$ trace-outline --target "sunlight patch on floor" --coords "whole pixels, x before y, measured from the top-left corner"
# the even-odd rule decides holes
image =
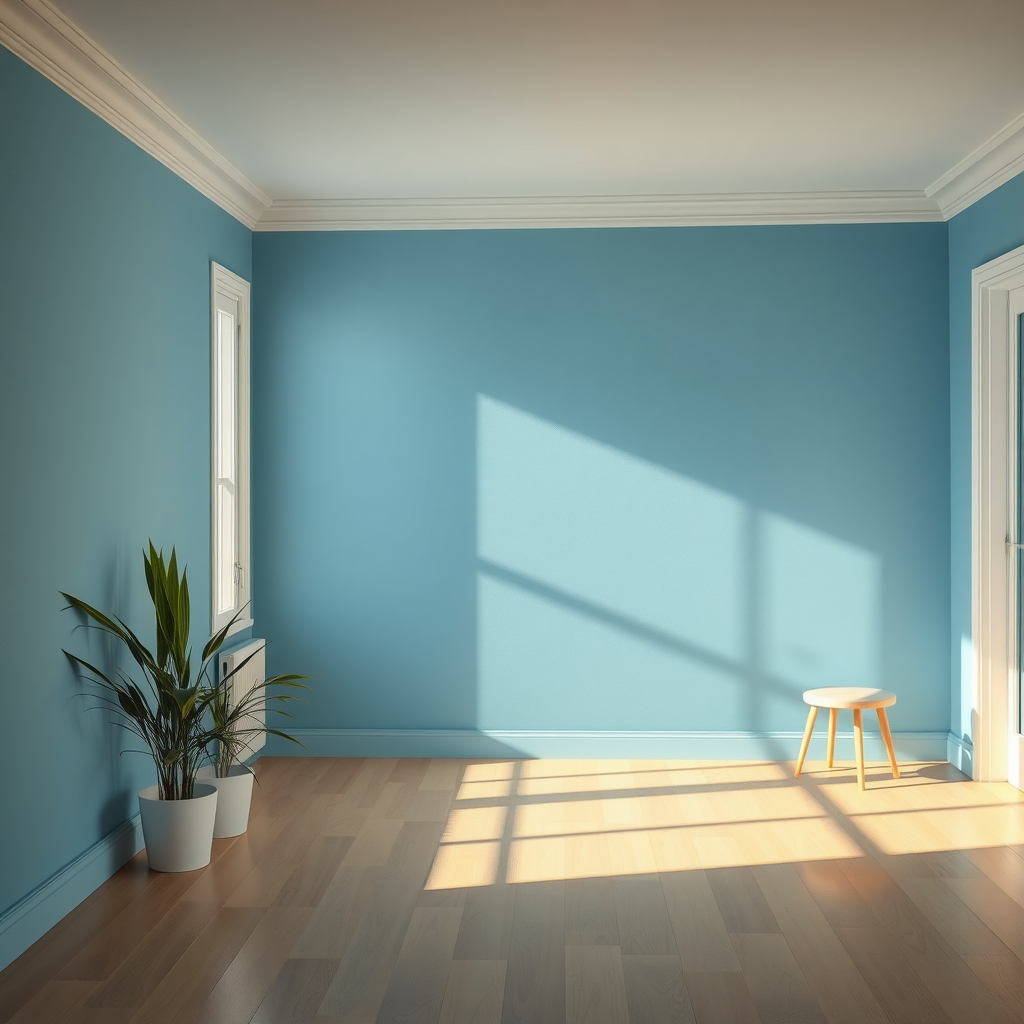
[[[471,842],[440,845],[425,887],[428,890],[486,886],[495,884],[497,880],[501,847],[500,841],[487,842]]]
[[[497,806],[477,807],[461,809],[457,807],[450,812],[443,834],[443,843],[456,843],[486,840],[500,840],[504,834],[505,824],[509,811],[507,806]]]
[[[853,767],[845,762],[828,771],[813,765],[799,781],[792,778],[790,765],[771,762],[734,762],[534,760],[468,765],[426,886],[433,889],[855,858],[870,854],[917,854],[1024,841],[1024,801],[1012,787],[972,783],[946,765],[905,765],[900,781],[873,765],[869,770],[869,791],[858,790]]]

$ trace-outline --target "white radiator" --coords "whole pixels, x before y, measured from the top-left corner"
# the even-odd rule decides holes
[[[239,700],[256,685],[265,681],[265,640],[255,639],[242,646],[218,654],[219,679],[223,680],[236,666],[242,664],[250,655],[254,655],[229,681],[228,703],[235,707]],[[249,735],[240,753],[240,759],[248,759],[265,745],[265,734],[261,731]],[[264,695],[260,694],[260,706],[256,712],[243,718],[240,723],[240,729],[262,728],[266,721],[265,708],[262,703]]]

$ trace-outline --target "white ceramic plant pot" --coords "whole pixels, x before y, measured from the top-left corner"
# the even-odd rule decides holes
[[[253,774],[241,765],[233,765],[226,778],[217,778],[215,766],[206,766],[200,769],[197,776],[205,784],[210,784],[217,788],[218,794],[214,838],[227,838],[242,834],[247,830],[253,783]]]
[[[139,799],[144,839],[150,868],[164,872],[192,871],[203,867],[210,863],[218,796],[217,789],[207,784],[196,783],[193,790],[194,798],[181,800],[160,800],[158,786],[147,787],[139,793]]]

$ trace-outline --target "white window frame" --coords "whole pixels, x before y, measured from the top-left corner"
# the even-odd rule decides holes
[[[1012,772],[1019,773],[1019,756],[1010,735],[1017,692],[1016,665],[1016,559],[1010,557],[1009,542],[1016,541],[1017,432],[1017,379],[1016,311],[1011,303],[1011,294],[1024,286],[1024,245],[972,271],[972,561],[971,714],[974,719],[972,775],[977,781],[1005,781]]]
[[[250,406],[250,283],[211,260],[211,427],[210,450],[211,512],[211,585],[210,589],[212,632],[220,631],[236,614],[241,613],[229,631],[229,635],[252,626],[251,607]],[[236,355],[236,523],[237,549],[235,606],[228,611],[217,614],[216,575],[223,540],[219,535],[216,510],[217,474],[217,440],[218,404],[222,391],[217,355],[217,295],[224,295],[236,300],[238,311],[238,331]]]

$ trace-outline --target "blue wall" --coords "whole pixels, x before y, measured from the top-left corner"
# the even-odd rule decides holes
[[[953,550],[955,650],[962,606],[969,388],[968,268],[1024,241],[1021,181],[1009,184],[950,224],[944,225],[552,231],[251,235],[249,231],[2,48],[0,52],[0,340],[0,463],[6,500],[0,507],[0,649],[5,653],[0,744],[5,829],[19,841],[0,843],[0,914],[126,820],[151,773],[144,759],[118,756],[125,738],[84,707],[59,648],[87,644],[61,609],[60,588],[148,623],[139,552],[148,537],[177,548],[190,564],[197,631],[208,621],[208,261],[254,278],[254,561],[260,632],[271,639],[270,670],[315,673],[316,689],[298,724],[331,729],[642,730],[791,731],[802,724],[801,689],[818,683],[871,682],[897,689],[896,730],[945,732],[949,724],[950,566],[935,552]],[[950,543],[949,493],[958,525]]]
[[[949,720],[949,564],[949,471],[948,264],[946,224],[550,231],[258,234],[254,238],[254,572],[260,581],[259,629],[271,638],[270,669],[312,672],[317,692],[298,723],[306,728],[548,730],[794,730],[802,725],[801,690],[813,684],[871,682],[898,690],[894,729],[947,732]]]
[[[966,646],[971,634],[971,276],[974,268],[1024,244],[1024,175],[1017,176],[949,221],[950,369],[951,531],[951,599],[952,733],[972,741],[972,725],[970,717],[971,685]]]
[[[88,642],[63,607],[57,589],[70,591],[150,628],[140,551],[147,538],[176,547],[189,563],[197,633],[209,626],[209,260],[215,259],[246,277],[251,271],[251,232],[6,50],[0,48],[0,371],[0,581],[0,648],[3,652],[0,764],[3,839],[0,843],[0,913],[136,812],[135,793],[152,774],[143,757],[118,755],[135,741],[109,726],[100,712],[88,712],[60,651],[64,645],[85,654]]]

